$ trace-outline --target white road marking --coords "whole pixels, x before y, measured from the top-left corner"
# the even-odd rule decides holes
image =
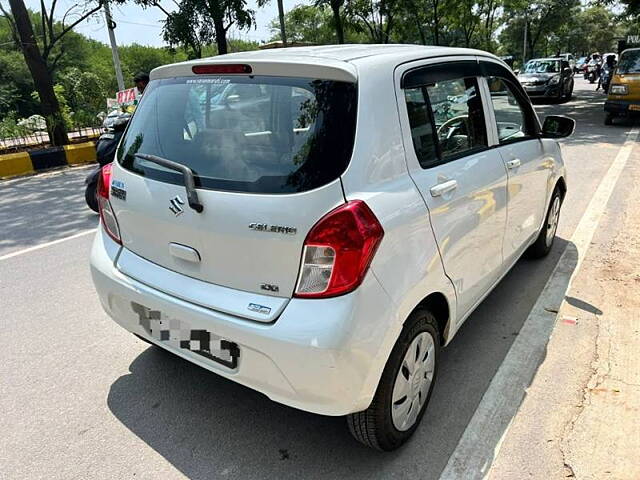
[[[628,134],[626,140],[599,185],[560,259],[523,325],[521,330],[491,382],[446,466],[440,476],[440,480],[479,479],[486,477],[514,418],[517,413],[527,389],[544,357],[547,343],[556,321],[557,314],[564,300],[565,293],[569,290],[574,275],[578,272],[610,197],[631,153],[640,132],[640,128],[634,127]]]
[[[28,253],[51,246],[57,244],[76,238],[90,234],[95,233],[97,229],[93,228],[94,229],[87,230],[74,234],[70,236],[59,239],[49,242],[41,244],[21,250],[4,255],[0,257],[0,261],[6,260],[14,257]]]

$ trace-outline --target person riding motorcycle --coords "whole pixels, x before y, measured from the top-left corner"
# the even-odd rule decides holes
[[[607,94],[616,64],[615,55],[608,55],[602,68],[602,71],[596,91],[602,87],[603,91]]]

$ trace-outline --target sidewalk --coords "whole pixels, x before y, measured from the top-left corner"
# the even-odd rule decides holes
[[[640,208],[640,149],[635,148],[618,182],[580,270],[576,275],[559,312],[544,362],[540,366],[523,402],[504,439],[488,475],[492,479],[559,479],[563,478],[633,480],[640,479]]]

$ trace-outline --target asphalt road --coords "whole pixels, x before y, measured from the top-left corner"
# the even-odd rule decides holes
[[[92,233],[49,244],[96,227],[98,219],[84,205],[83,180],[89,169],[77,168],[0,183],[0,433],[0,479],[164,478],[405,478],[437,479],[559,258],[599,182],[619,150],[631,125],[626,123],[610,127],[603,126],[602,95],[578,78],[574,100],[560,105],[535,105],[541,116],[554,112],[574,117],[578,123],[574,136],[562,141],[569,186],[554,251],[543,261],[521,260],[472,315],[443,354],[439,378],[427,413],[413,440],[399,451],[383,454],[365,448],[350,438],[344,419],[316,416],[277,404],[252,390],[242,387],[140,341],[113,323],[102,311],[91,282],[88,265]]]

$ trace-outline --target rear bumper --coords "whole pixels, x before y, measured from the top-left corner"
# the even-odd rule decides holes
[[[336,298],[319,300],[292,299],[274,323],[266,324],[243,319],[189,303],[157,290],[124,275],[114,266],[121,248],[100,230],[94,241],[91,257],[91,270],[94,283],[105,311],[122,327],[206,369],[263,393],[275,401],[310,412],[328,415],[343,415],[366,409],[371,402],[383,369],[401,326],[394,318],[395,308],[371,271],[361,286],[353,293]],[[223,365],[174,344],[154,338],[141,323],[141,317],[134,309],[136,304],[161,313],[167,318],[178,320],[193,329],[204,330],[238,346],[239,354],[235,368]]]
[[[640,101],[611,100],[606,100],[604,106],[605,112],[621,114],[640,114],[640,111],[629,110],[630,105],[636,105],[640,109]]]

